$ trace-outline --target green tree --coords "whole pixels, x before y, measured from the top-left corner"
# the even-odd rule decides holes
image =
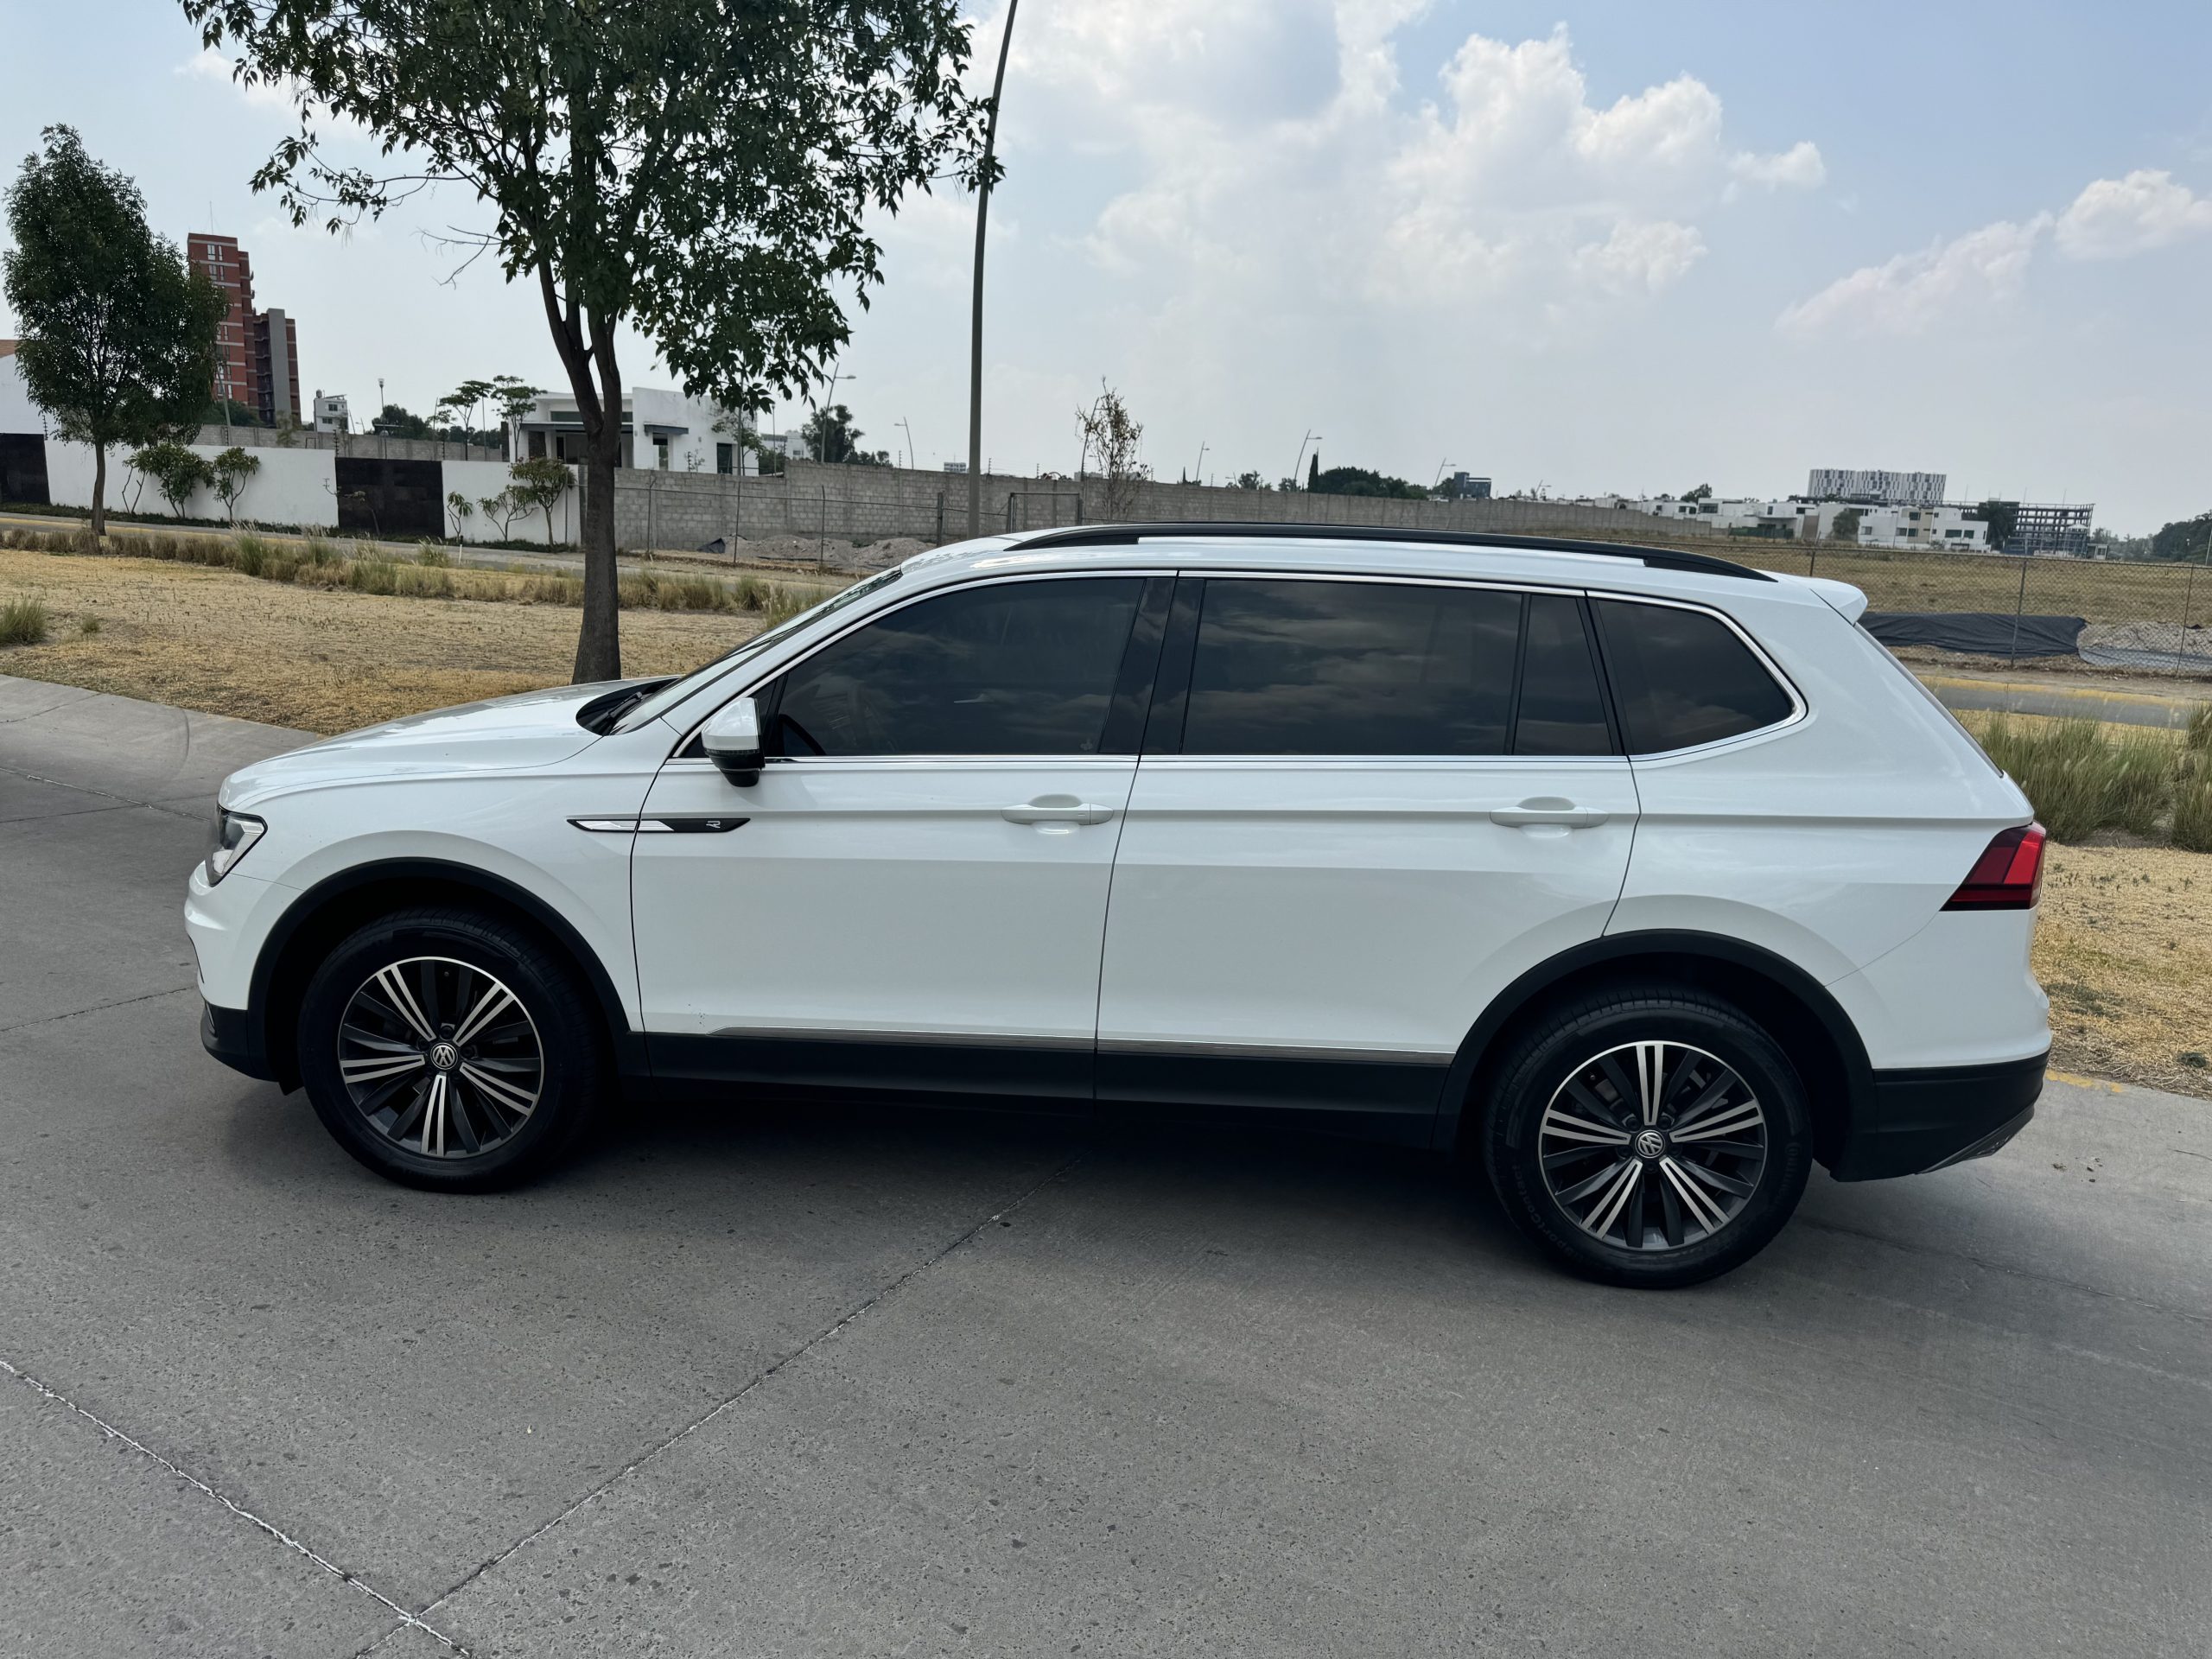
[[[888,451],[868,452],[859,447],[863,434],[854,423],[850,410],[841,403],[816,411],[801,428],[801,436],[812,460],[831,464],[888,465]]]
[[[198,417],[198,423],[200,427],[229,425],[236,427],[257,428],[262,425],[258,410],[232,400],[213,400],[209,402]]]
[[[546,543],[549,549],[554,545],[552,512],[574,484],[574,475],[568,463],[547,456],[518,460],[512,464],[510,493],[521,511],[538,510],[545,516]]]
[[[1681,500],[1694,502],[1711,499],[1714,493],[1709,483],[1701,483],[1682,494]]]
[[[22,339],[16,357],[31,399],[52,417],[60,437],[90,445],[96,453],[90,530],[96,539],[105,534],[107,452],[177,435],[206,406],[215,372],[217,329],[227,302],[204,273],[191,270],[174,246],[148,227],[142,194],[127,177],[92,159],[73,129],[54,125],[43,130],[44,154],[29,156],[6,199],[13,247],[0,257],[0,289],[15,313]]]
[[[250,480],[261,468],[260,458],[235,445],[217,454],[209,464],[211,488],[224,505],[229,522],[236,524],[236,504]]]
[[[1984,522],[1986,527],[1986,539],[1990,548],[2001,550],[2012,539],[2018,520],[2018,503],[1995,499],[1986,499],[1967,512],[1966,517]]]
[[[2212,511],[2190,518],[2171,522],[2163,526],[2150,537],[2149,557],[2158,560],[2212,563]]]
[[[1249,470],[1236,476],[1234,487],[1255,491],[1266,490],[1271,487],[1264,482],[1260,474],[1255,470]]]
[[[372,429],[391,436],[411,439],[426,439],[433,436],[433,429],[429,420],[396,404],[387,403],[372,423]]]
[[[850,334],[840,291],[864,301],[880,279],[880,250],[865,219],[951,169],[980,183],[982,104],[963,86],[971,35],[958,0],[810,0],[810,3],[735,6],[721,0],[667,0],[654,7],[567,0],[181,0],[210,48],[238,50],[242,79],[296,92],[302,124],[255,175],[256,188],[276,188],[296,224],[320,218],[334,232],[429,182],[453,181],[475,192],[493,222],[468,240],[495,253],[508,276],[535,287],[579,411],[586,454],[583,503],[584,603],[575,671],[580,682],[620,675],[613,502],[621,425],[617,329],[635,327],[693,397],[728,404],[745,385],[771,383],[788,397],[817,378]],[[367,128],[394,161],[385,174],[320,153],[314,124],[323,111]]]
[[[1319,464],[1319,454],[1318,448],[1309,461],[1308,471],[1306,487],[1309,493],[1316,491],[1320,474]]]
[[[493,397],[495,389],[493,382],[480,378],[471,378],[464,381],[436,406],[437,410],[450,411],[467,434],[472,435],[480,428],[480,412],[486,401]]]
[[[1861,510],[1854,507],[1847,507],[1838,512],[1832,522],[1828,538],[1831,542],[1856,543],[1863,515]]]
[[[1313,474],[1307,486],[1313,493],[1374,498],[1426,499],[1428,493],[1408,480],[1357,467],[1343,466]]]
[[[457,490],[448,493],[446,503],[454,525],[454,536],[457,541],[464,537],[467,521],[474,516],[474,505],[465,494]]]
[[[168,439],[147,445],[129,456],[129,467],[152,481],[176,517],[182,518],[194,493],[213,482],[213,469],[204,457],[184,445]]]

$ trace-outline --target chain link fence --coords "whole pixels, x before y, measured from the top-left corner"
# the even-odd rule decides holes
[[[2062,655],[2066,640],[2081,661],[2096,666],[2162,674],[2212,675],[2212,569],[2202,563],[2133,562],[1857,548],[1821,543],[1734,540],[1726,556],[1760,568],[1847,582],[1867,594],[1870,614],[1921,621],[1925,633],[1957,639],[1958,653],[2019,662]]]

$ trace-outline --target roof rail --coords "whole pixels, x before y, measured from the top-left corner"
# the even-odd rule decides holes
[[[1142,539],[1206,539],[1340,540],[1471,547],[1567,553],[1636,560],[1649,567],[1759,581],[1773,580],[1765,573],[1711,555],[1623,543],[1474,531],[1427,531],[1398,527],[1220,521],[1198,521],[1090,525],[1042,531],[1021,538],[1016,544],[1024,550],[1129,544]]]

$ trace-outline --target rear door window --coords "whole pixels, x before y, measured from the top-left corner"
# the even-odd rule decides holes
[[[1581,603],[1573,595],[1537,594],[1529,595],[1524,658],[1513,753],[1528,756],[1581,756],[1609,754],[1615,751]]]
[[[1408,583],[1214,578],[1206,583],[1191,671],[1181,752],[1194,755],[1467,756],[1503,754],[1510,738],[1522,596],[1514,593]]]
[[[1660,753],[1738,736],[1783,721],[1793,712],[1793,699],[1732,628],[1709,613],[1677,607],[1600,599],[1593,603],[1602,632],[1605,658],[1628,750],[1632,754]]]

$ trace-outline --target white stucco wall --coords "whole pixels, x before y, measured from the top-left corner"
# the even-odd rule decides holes
[[[473,505],[505,490],[512,481],[509,464],[501,462],[448,461],[442,462],[446,494],[461,492]],[[480,506],[470,517],[457,523],[448,507],[446,530],[471,543],[486,543],[504,539],[541,542],[545,535],[545,515],[534,509],[513,519],[505,537],[495,522],[488,520]],[[579,492],[572,487],[552,512],[555,542],[574,543],[580,539]]]
[[[335,492],[335,458],[333,451],[265,447],[247,451],[261,461],[260,469],[246,484],[235,508],[238,522],[334,527],[338,521]],[[90,506],[96,461],[91,447],[48,438],[46,448],[49,498],[57,505]],[[111,508],[131,509],[126,451],[114,450],[108,456],[107,503]],[[201,489],[186,504],[185,517],[213,519],[226,518],[225,506],[211,490]],[[171,507],[149,480],[136,499],[136,512],[167,516]],[[194,445],[194,452],[211,461],[222,451],[219,446]]]
[[[0,359],[0,434],[41,434],[47,429],[43,415],[31,401],[13,353]]]

